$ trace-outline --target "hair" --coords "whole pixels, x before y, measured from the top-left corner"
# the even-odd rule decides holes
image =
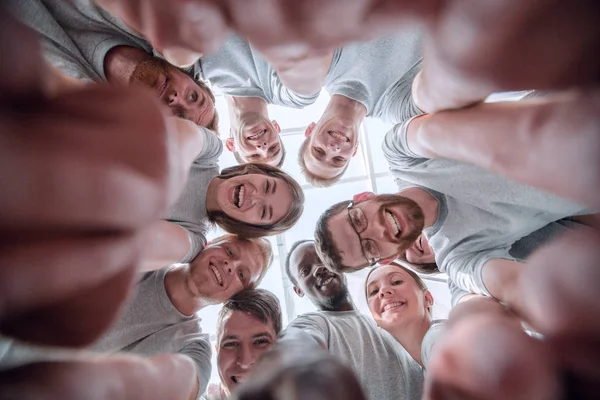
[[[300,147],[298,155],[298,162],[300,166],[300,169],[305,178],[312,186],[317,187],[327,187],[331,186],[340,180],[348,168],[350,161],[348,161],[342,170],[339,174],[331,178],[324,178],[314,174],[315,173],[310,172],[306,165],[304,154],[310,138],[308,136],[303,142]]]
[[[210,222],[218,225],[227,232],[234,233],[249,238],[263,237],[278,234],[286,231],[295,225],[302,214],[305,198],[302,190],[299,184],[290,176],[278,168],[270,166],[266,164],[254,163],[248,163],[223,169],[217,177],[224,180],[243,175],[252,174],[260,174],[265,175],[283,180],[291,190],[292,194],[292,203],[291,208],[287,214],[280,220],[270,225],[254,225],[237,220],[230,217],[222,211],[208,211],[208,218]]]
[[[343,265],[341,259],[338,248],[335,245],[333,236],[328,226],[329,221],[331,217],[346,209],[350,203],[350,201],[342,201],[330,207],[322,214],[317,222],[315,229],[315,243],[317,252],[322,262],[334,271],[339,273],[352,272],[356,271],[358,269]]]
[[[300,240],[294,243],[291,247],[286,257],[285,266],[287,276],[294,286],[298,287],[298,283],[291,273],[290,266],[290,261],[292,253],[296,250],[296,248],[302,244],[309,242],[315,243],[313,242],[315,241],[310,239],[306,239],[304,240]]]
[[[440,273],[437,263],[433,262],[433,263],[415,264],[406,260],[405,252],[397,257],[398,261],[421,274],[427,274],[427,275]]]
[[[266,238],[247,238],[232,234],[224,234],[210,241],[207,245],[215,245],[236,240],[257,245],[259,247],[261,255],[263,259],[263,265],[264,265],[258,278],[250,287],[254,288],[261,282],[273,261],[274,256],[271,244]]]
[[[392,265],[397,267],[403,270],[409,274],[414,280],[419,288],[424,292],[429,290],[427,286],[421,277],[407,266],[402,265],[402,262],[394,261],[387,265]],[[386,266],[386,265],[381,265],[371,269],[367,275],[365,280],[364,289],[365,293],[365,297],[368,301],[367,285],[369,280],[370,275],[378,268]],[[432,306],[428,307],[428,311],[431,315],[432,311]]]
[[[271,323],[277,336],[282,331],[282,315],[280,303],[278,299],[272,292],[262,289],[246,289],[235,295],[225,302],[219,312],[217,320],[217,338],[219,338],[222,330],[223,320],[229,312],[238,311],[248,314],[265,324]]]
[[[184,68],[177,68],[182,72],[190,77],[199,87],[203,92],[207,93],[212,102],[216,105],[216,100],[214,95],[210,87],[201,79],[197,79],[192,71]],[[206,128],[214,132],[219,138],[219,126],[218,128],[219,120],[219,116],[215,106],[215,111],[213,119],[209,123]]]
[[[282,140],[281,143],[281,158],[279,162],[276,166],[278,168],[282,168],[283,165],[285,160],[286,155],[286,151]],[[244,161],[240,155],[239,152],[235,151],[233,153],[234,157],[238,163],[239,164],[243,164],[248,162]]]

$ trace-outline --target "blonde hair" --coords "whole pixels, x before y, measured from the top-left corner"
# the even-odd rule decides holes
[[[300,147],[298,155],[298,162],[300,166],[300,169],[305,178],[312,186],[317,187],[328,187],[334,184],[339,181],[348,168],[350,161],[348,161],[342,170],[339,174],[331,178],[323,178],[310,172],[306,165],[304,154],[310,138],[308,136],[303,142]]]

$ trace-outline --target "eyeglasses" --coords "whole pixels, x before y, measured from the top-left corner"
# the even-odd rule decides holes
[[[380,252],[375,242],[370,239],[362,239],[360,234],[368,228],[368,222],[366,217],[361,209],[357,207],[354,207],[354,203],[352,200],[347,207],[348,215],[351,225],[359,237],[363,254],[370,266],[375,265],[381,259]]]

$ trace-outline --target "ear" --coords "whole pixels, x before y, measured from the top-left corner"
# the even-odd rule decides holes
[[[434,299],[430,291],[428,289],[425,293],[425,305],[428,307],[432,307],[434,303]]]
[[[313,131],[316,126],[317,125],[313,122],[311,123],[310,123],[306,129],[305,133],[305,137],[308,137],[312,135]]]
[[[299,288],[295,286],[293,286],[293,289],[296,294],[300,297],[304,297],[304,292]]]
[[[233,138],[231,137],[229,137],[226,141],[226,148],[231,152],[235,152],[235,142]]]
[[[375,196],[376,196],[374,193],[370,192],[362,192],[353,196],[353,200],[355,203],[358,202],[364,201],[370,199]]]
[[[357,145],[352,155],[353,158],[357,153],[358,149],[358,142]]]
[[[389,264],[397,258],[397,255],[396,255],[380,260],[378,263],[382,265],[386,265]]]
[[[281,130],[280,126],[276,120],[272,120],[271,122],[275,129],[278,134],[282,131]]]

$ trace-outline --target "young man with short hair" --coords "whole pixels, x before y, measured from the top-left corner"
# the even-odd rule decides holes
[[[303,173],[312,186],[330,186],[339,180],[346,170],[352,157],[356,154],[361,126],[366,116],[380,118],[387,122],[397,123],[422,113],[412,100],[412,82],[422,65],[422,33],[417,27],[410,27],[397,34],[362,43],[351,44],[338,49],[334,54],[329,71],[325,80],[325,88],[331,96],[328,106],[317,123],[311,123],[306,130],[306,138],[299,150],[298,159]]]
[[[279,300],[273,293],[263,289],[247,289],[237,294],[224,303],[218,315],[216,337],[217,365],[221,383],[209,385],[207,392],[205,396],[208,400],[225,400],[238,385],[246,380],[254,365],[263,353],[269,349],[276,340],[282,328],[282,318]]]
[[[318,311],[298,316],[284,331],[280,340],[274,347],[272,352],[284,354],[291,348],[306,346],[317,352],[319,348],[327,350],[334,357],[353,370],[364,389],[367,398],[376,399],[420,399],[423,380],[422,369],[392,337],[377,328],[371,318],[357,310],[348,291],[346,279],[342,274],[332,272],[325,268],[318,257],[312,240],[304,240],[293,245],[286,260],[286,271],[296,294],[301,297],[307,295]]]
[[[210,89],[201,81],[194,79],[195,71],[190,72],[179,69],[166,61],[153,49],[151,44],[119,19],[113,16],[89,0],[58,1],[48,0],[10,0],[9,7],[16,17],[35,31],[44,39],[44,51],[47,60],[65,74],[78,80],[115,83],[124,85],[139,84],[152,89],[172,115],[190,120],[196,124],[218,132],[218,117],[215,107],[215,99]]]

